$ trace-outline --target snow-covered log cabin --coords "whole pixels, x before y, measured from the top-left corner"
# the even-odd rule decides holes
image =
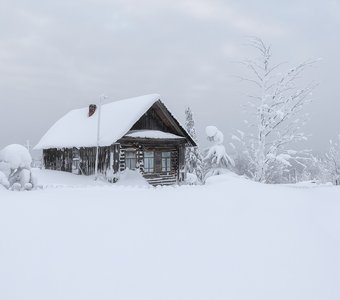
[[[162,102],[159,95],[147,95],[114,102],[102,105],[100,121],[98,172],[105,174],[109,172],[116,174],[128,168],[133,170],[138,169],[151,185],[168,185],[177,183],[185,180],[185,150],[187,146],[196,146],[195,142]],[[92,175],[95,171],[98,119],[99,109],[93,104],[88,107],[71,111],[53,125],[34,148],[43,150],[43,160],[45,168],[55,170],[71,172],[82,175]]]

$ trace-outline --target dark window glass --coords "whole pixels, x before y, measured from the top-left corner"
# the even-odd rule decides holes
[[[126,168],[129,168],[130,170],[134,170],[136,169],[137,161],[136,152],[134,151],[126,151],[125,155],[126,163]]]
[[[162,152],[162,172],[170,172],[171,170],[171,152]]]
[[[152,151],[145,151],[144,154],[144,172],[149,173],[153,173],[154,171],[154,152]]]

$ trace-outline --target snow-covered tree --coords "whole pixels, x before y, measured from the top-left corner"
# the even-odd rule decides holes
[[[240,134],[233,136],[240,141],[243,148],[243,152],[249,164],[248,175],[255,180],[261,182],[268,182],[272,174],[274,167],[279,165],[285,169],[291,166],[291,160],[294,158],[288,150],[292,143],[307,139],[302,130],[308,115],[302,113],[305,105],[311,101],[311,93],[316,84],[309,84],[302,88],[297,87],[297,81],[301,76],[307,67],[311,66],[315,61],[306,61],[290,69],[286,72],[278,72],[282,64],[273,64],[271,47],[267,45],[259,38],[255,38],[251,40],[251,46],[258,52],[258,59],[246,60],[241,63],[250,71],[250,77],[240,79],[253,83],[255,90],[249,96],[251,100],[247,106],[251,119],[247,124],[250,129],[248,135]]]
[[[32,160],[31,156],[29,152],[24,146],[14,144],[6,147],[0,151],[0,184],[9,189],[14,190],[30,190],[36,185],[36,181],[31,171],[31,166]]]
[[[214,126],[206,126],[206,132],[208,139],[213,145],[205,151],[204,161],[205,163],[205,179],[211,176],[220,175],[226,173],[228,169],[234,165],[233,159],[226,153],[226,149],[223,144],[224,140],[224,134]]]
[[[312,153],[309,154],[309,159],[305,161],[305,167],[300,169],[300,173],[296,167],[296,173],[297,175],[296,182],[307,181],[321,182],[325,182],[325,172],[323,171],[322,164],[322,160],[319,156]]]
[[[330,147],[328,152],[325,156],[325,163],[324,165],[329,178],[334,184],[339,185],[340,185],[340,136],[339,136],[337,141],[330,141]]]
[[[202,155],[198,146],[195,147],[186,147],[186,166],[187,180],[189,184],[195,184],[203,181],[204,175],[204,170],[203,159]],[[195,124],[192,111],[189,106],[185,111],[185,118],[186,116],[185,126],[188,133],[196,143],[198,145],[198,141],[196,133]]]

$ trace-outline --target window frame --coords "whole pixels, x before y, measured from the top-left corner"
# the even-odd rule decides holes
[[[155,151],[151,151],[147,150],[149,151],[144,151],[144,172],[147,173],[154,173],[155,171]],[[149,156],[147,154],[153,154]]]
[[[129,168],[131,170],[136,170],[137,168],[137,154],[136,150],[126,150],[125,153],[125,169]],[[128,157],[128,154],[131,154],[132,152],[133,157]],[[131,169],[131,165],[134,165],[134,167],[132,168]],[[134,160],[134,164],[133,163]]]
[[[170,173],[171,171],[171,151],[162,151],[161,156],[161,169],[163,173]],[[166,154],[168,155],[165,155]]]

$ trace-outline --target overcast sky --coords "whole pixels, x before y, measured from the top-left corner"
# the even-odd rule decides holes
[[[255,55],[245,44],[247,36],[258,36],[272,45],[275,61],[286,61],[293,65],[310,58],[324,58],[314,68],[307,71],[306,78],[320,83],[313,96],[314,102],[306,108],[311,114],[311,119],[305,131],[313,134],[306,146],[317,151],[326,149],[328,140],[340,134],[340,93],[339,89],[340,53],[340,1],[314,0],[257,1],[179,0],[62,0],[55,1],[37,0],[0,0],[0,148],[10,143],[24,143],[28,138],[34,145],[53,123],[71,109],[85,106],[98,100],[100,94],[105,93],[112,101],[143,94],[158,93],[178,118],[183,121],[185,106],[191,106],[196,118],[197,127],[202,143],[205,125],[216,125],[225,133],[227,140],[236,129],[241,128],[244,117],[241,106],[248,101],[245,95],[248,87],[246,83],[238,81],[233,75],[245,75],[244,69],[234,62]]]

